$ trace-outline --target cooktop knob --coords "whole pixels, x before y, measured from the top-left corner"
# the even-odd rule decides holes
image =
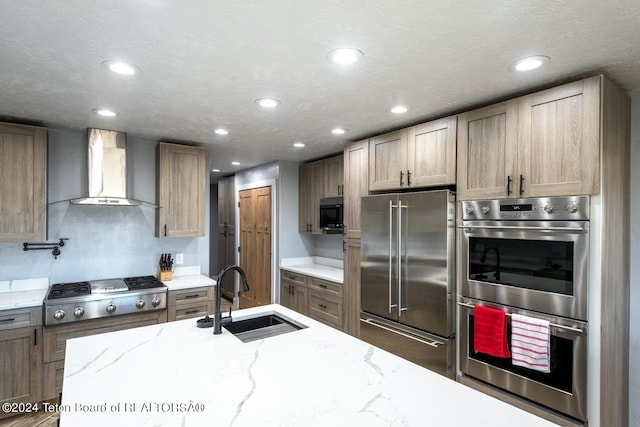
[[[143,308],[145,305],[145,301],[141,299],[137,301],[136,306],[139,309]]]
[[[567,206],[567,210],[571,213],[576,213],[578,209],[578,207],[576,203],[574,202],[570,202]]]
[[[476,212],[474,212],[474,208],[470,207],[466,207],[468,208],[465,208],[465,213],[468,215],[472,215]]]
[[[490,207],[485,205],[481,207],[481,212],[486,215],[487,214],[490,212]]]
[[[77,307],[74,311],[74,316],[78,318],[83,316],[85,312],[85,310],[81,307]]]
[[[552,205],[548,204],[546,204],[545,206],[544,204],[543,211],[548,214],[554,213],[553,212],[554,210]]]
[[[106,311],[109,313],[114,313],[116,310],[116,306],[112,303],[106,307]]]
[[[58,310],[53,314],[54,319],[58,320],[62,320],[65,316],[65,312],[62,310]]]
[[[157,307],[160,303],[160,299],[157,297],[155,297],[153,298],[151,304],[152,302],[153,307]]]

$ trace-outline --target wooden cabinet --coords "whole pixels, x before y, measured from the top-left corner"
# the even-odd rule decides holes
[[[159,196],[158,223],[158,237],[201,237],[205,235],[205,207],[206,157],[205,150],[201,148],[176,144],[160,143],[159,148],[159,161],[158,180]]]
[[[0,311],[0,361],[0,377],[3,385],[0,389],[0,404],[28,403],[39,402],[42,398],[42,307],[17,309]],[[0,420],[18,413],[1,411]]]
[[[107,318],[97,319],[44,327],[43,335],[44,381],[43,400],[56,399],[62,390],[62,384],[64,373],[64,362],[66,347],[66,343],[68,339],[88,336],[96,334],[116,331],[167,322],[167,309],[148,312],[124,315]]]
[[[235,176],[224,178],[218,182],[218,216],[219,220],[218,233],[218,270],[214,273],[219,273],[224,267],[236,263],[236,237],[235,222],[236,207]],[[235,288],[234,275],[226,275],[221,286],[223,296],[231,301],[234,299]]]
[[[0,241],[46,241],[46,128],[4,123],[0,123]]]
[[[344,327],[345,332],[355,337],[359,337],[360,323],[359,317],[361,305],[361,269],[360,265],[361,253],[361,243],[360,239],[345,239],[344,244],[345,250],[344,261],[345,265],[344,274],[344,303],[345,307],[344,312],[345,314]]]
[[[369,140],[369,190],[373,191],[448,185],[455,184],[456,156],[456,117],[452,116],[375,137]]]
[[[203,286],[193,288],[177,290],[169,290],[167,296],[167,315],[168,321],[173,321],[205,316],[214,312],[215,290],[214,286]]]
[[[281,283],[280,304],[322,322],[342,331],[344,327],[343,286],[340,284],[292,272],[285,270],[281,270]]]
[[[301,165],[299,172],[299,232],[309,234],[321,234],[321,230],[319,226],[319,202],[323,195],[324,189],[324,162],[321,160]]]
[[[344,160],[342,155],[322,160],[323,162],[323,167],[324,183],[323,196],[324,198],[335,197],[339,197],[344,195]]]
[[[235,191],[235,176],[228,177],[218,180],[218,223],[221,228],[225,227],[230,228],[235,227],[236,220],[235,222],[236,204],[237,206]]]
[[[345,233],[347,238],[360,238],[361,197],[368,195],[368,170],[369,140],[364,140],[349,145],[344,151],[344,216],[344,221]]]
[[[599,192],[600,87],[601,76],[597,76],[458,115],[458,159],[457,198],[461,200],[495,198],[557,196],[562,195],[591,194]]]

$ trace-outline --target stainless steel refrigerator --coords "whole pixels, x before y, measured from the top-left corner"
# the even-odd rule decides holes
[[[361,295],[360,338],[377,346],[448,377],[454,378],[455,332],[455,196],[449,189],[411,193],[387,194],[362,197],[361,230]]]

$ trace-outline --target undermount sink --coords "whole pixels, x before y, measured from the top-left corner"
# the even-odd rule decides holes
[[[245,343],[254,341],[291,332],[301,329],[306,328],[306,326],[292,322],[276,314],[269,314],[243,320],[236,321],[223,325],[223,327]]]

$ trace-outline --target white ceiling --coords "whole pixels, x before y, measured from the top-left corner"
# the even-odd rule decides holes
[[[563,81],[602,72],[627,92],[640,89],[640,2],[636,0],[493,0],[489,1],[343,0],[21,0],[3,2],[0,14],[0,114],[4,119],[38,122],[51,127],[104,128],[155,141],[182,141],[205,146],[213,153],[211,165],[226,174],[277,159],[306,160],[341,151],[345,143]],[[364,53],[362,61],[343,69],[326,60],[327,52],[340,47],[356,47]],[[548,55],[552,60],[542,69],[517,75],[506,68],[515,59],[534,54]],[[141,72],[131,77],[116,76],[101,65],[106,60],[124,60],[135,64]],[[283,102],[279,108],[267,112],[253,103],[258,97],[274,97]],[[116,118],[100,118],[91,112],[101,106],[118,111]],[[404,115],[392,115],[388,109],[399,103],[410,108]],[[335,137],[329,131],[337,125],[349,129],[347,134]],[[218,136],[212,132],[217,126],[229,129],[229,136]],[[295,141],[305,142],[305,149],[292,149]]]

